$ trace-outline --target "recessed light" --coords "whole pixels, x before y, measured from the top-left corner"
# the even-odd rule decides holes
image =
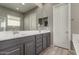
[[[18,10],[19,10],[19,8],[15,8]]]
[[[22,3],[22,5],[25,5],[25,3]]]

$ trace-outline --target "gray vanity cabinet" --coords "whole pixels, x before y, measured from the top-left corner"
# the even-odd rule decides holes
[[[24,47],[20,44],[19,43],[17,40],[14,39],[10,40],[0,41],[0,55],[21,55],[22,53],[22,47]]]
[[[37,36],[36,34],[36,54],[39,54],[42,50],[42,34],[38,34]]]
[[[25,44],[25,50],[24,48],[25,52],[24,51],[25,54],[26,55],[35,55],[35,36],[28,36],[30,37],[26,37]]]
[[[39,52],[41,52],[45,49],[50,46],[50,33],[44,33],[42,34],[33,35],[29,36],[21,37],[13,39],[11,39],[0,41],[0,55],[35,55],[36,54],[37,55],[41,53]]]

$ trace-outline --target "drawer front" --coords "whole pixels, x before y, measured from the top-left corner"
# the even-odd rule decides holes
[[[13,46],[3,50],[0,50],[0,55],[21,55],[21,46],[20,45],[18,46]]]
[[[47,37],[47,33],[45,33],[44,32],[43,37]]]
[[[40,39],[41,37],[42,39],[42,34],[38,34],[40,35],[36,35],[36,40]]]
[[[40,39],[36,40],[36,44],[40,43],[41,41],[42,43],[42,38],[38,38]]]
[[[19,40],[15,39],[11,39],[11,40],[0,41],[0,49],[4,49],[15,45],[19,44]]]
[[[26,43],[33,41],[35,41],[35,36],[30,36],[25,38],[25,42],[28,42]]]
[[[32,41],[35,41],[35,36],[25,36],[27,37],[17,38],[19,41],[19,43],[24,43]]]

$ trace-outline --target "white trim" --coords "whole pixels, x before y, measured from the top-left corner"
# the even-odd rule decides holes
[[[68,50],[71,50],[71,32],[72,34],[71,29],[71,4],[69,2],[68,7],[69,11],[68,9],[69,13],[68,17],[69,15],[68,19],[69,17],[69,37],[70,45],[70,49]]]

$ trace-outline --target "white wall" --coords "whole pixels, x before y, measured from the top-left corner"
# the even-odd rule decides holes
[[[71,12],[72,24],[72,33],[79,33],[79,3],[72,3],[71,6]]]

